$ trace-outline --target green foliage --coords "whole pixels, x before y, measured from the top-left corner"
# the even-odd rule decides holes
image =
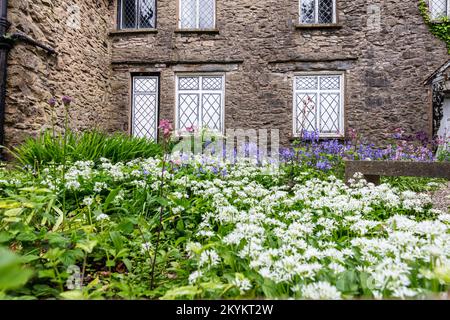
[[[450,141],[445,148],[442,146],[438,149],[437,154],[437,160],[439,161],[446,162],[450,162]]]
[[[138,158],[145,158],[158,156],[162,154],[161,147],[155,143],[143,138],[130,137],[124,134],[118,133],[110,135],[96,131],[90,131],[79,133],[68,131],[67,135],[66,158],[67,162],[84,161],[89,160],[97,162],[102,158],[107,158],[114,163],[121,161],[124,162]],[[13,149],[12,153],[19,163],[24,166],[30,166],[36,169],[43,165],[51,163],[61,164],[64,160],[64,136],[60,134],[54,134],[50,131],[46,131],[36,138],[29,138],[21,145]]]
[[[382,177],[381,182],[390,184],[392,186],[397,188],[402,191],[409,190],[416,192],[421,192],[434,191],[442,187],[445,187],[446,183],[445,179],[430,178],[410,177]]]
[[[20,257],[9,250],[5,248],[0,247],[0,298],[9,290],[18,289],[27,283],[27,282],[33,273],[31,270],[23,267],[23,261]]]
[[[437,37],[443,41],[447,44],[449,55],[450,53],[450,21],[448,17],[444,17],[437,21],[432,21],[431,16],[430,18],[429,8],[425,0],[419,0],[419,8],[420,12],[423,17],[425,22],[428,26],[431,32]]]

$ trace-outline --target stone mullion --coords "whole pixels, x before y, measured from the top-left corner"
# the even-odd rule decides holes
[[[319,22],[319,0],[315,0],[315,15],[314,22],[317,23]]]

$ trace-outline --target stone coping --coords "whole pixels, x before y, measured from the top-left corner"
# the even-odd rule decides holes
[[[402,176],[417,177],[444,178],[450,180],[450,162],[426,162],[404,161],[345,161],[345,178],[346,182],[353,178],[354,174],[358,172],[363,174],[364,178],[369,182],[379,184],[381,176]]]

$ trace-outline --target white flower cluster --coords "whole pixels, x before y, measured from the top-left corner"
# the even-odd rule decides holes
[[[206,210],[201,210],[202,220],[186,249],[187,255],[198,269],[189,276],[189,283],[195,283],[218,267],[233,268],[219,253],[226,248],[246,271],[244,276],[230,281],[242,294],[257,286],[257,281],[248,275],[257,273],[259,278],[270,280],[302,298],[309,299],[340,299],[356,293],[344,291],[355,284],[341,285],[349,281],[346,275],[351,269],[368,281],[362,286],[376,298],[389,297],[407,298],[419,296],[426,293],[424,288],[430,287],[426,282],[436,276],[434,271],[430,273],[423,272],[439,265],[444,270],[450,269],[450,214],[431,209],[429,196],[408,191],[401,192],[387,184],[375,186],[360,179],[349,187],[334,176],[325,180],[311,179],[290,189],[279,183],[279,170],[275,164],[256,165],[255,160],[242,159],[233,164],[199,155],[190,157],[176,155],[170,160],[193,169],[194,173],[186,175],[165,171],[163,175],[166,182],[166,194],[173,213],[178,215],[189,214],[185,203],[204,203]],[[97,169],[92,162],[77,162],[66,171],[66,187],[74,190],[89,189],[97,193],[84,198],[83,205],[90,206],[98,194],[116,184],[126,186],[115,197],[113,204],[119,206],[131,194],[130,189],[148,188],[149,192],[160,189],[161,160],[149,159],[113,164],[104,159]],[[47,178],[42,182],[53,190],[60,182]],[[209,180],[201,176],[202,172],[216,172]],[[150,244],[143,244],[143,251],[150,249]],[[271,181],[269,187],[263,181],[266,177]],[[361,295],[362,285],[358,281],[357,285]],[[105,215],[96,219],[108,219]]]
[[[228,246],[230,251],[236,251],[236,258],[248,262],[248,268],[256,271],[263,277],[280,284],[287,284],[305,299],[341,299],[343,294],[333,284],[319,280],[324,273],[333,276],[337,282],[347,271],[356,268],[359,273],[365,273],[370,280],[367,286],[375,298],[388,297],[408,298],[420,295],[424,291],[416,285],[423,277],[421,270],[432,266],[438,262],[450,266],[450,215],[429,208],[431,200],[428,196],[411,192],[401,192],[386,184],[376,186],[361,181],[350,187],[333,177],[326,181],[313,179],[295,186],[291,192],[287,192],[284,187],[265,187],[254,180],[259,175],[254,165],[239,163],[226,178],[203,181],[185,178],[181,181],[173,181],[177,185],[187,185],[196,195],[211,201],[214,211],[204,213],[197,236],[204,241],[208,238]],[[199,258],[199,264],[204,272],[220,259],[205,250]],[[218,234],[213,227],[218,224],[230,226],[226,234]],[[436,220],[417,219],[423,212],[438,215]]]

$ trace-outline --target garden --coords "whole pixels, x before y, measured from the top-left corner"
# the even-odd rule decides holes
[[[367,142],[354,130],[350,130],[346,141],[321,141],[316,132],[304,132],[292,147],[279,150],[279,161],[264,161],[257,151],[256,156],[222,158],[219,150],[198,154],[173,152],[178,141],[169,120],[160,121],[160,143],[118,134],[110,135],[96,131],[78,132],[70,131],[67,117],[63,131],[49,130],[10,150],[13,160],[0,167],[0,299],[370,299],[447,299],[450,288],[450,213],[448,208],[435,208],[432,193],[447,186],[446,180],[421,178],[384,178],[379,186],[368,183],[356,175],[350,184],[343,183],[345,160],[450,161],[448,141],[429,141],[423,133],[408,138],[401,129],[396,130],[388,147],[380,148]],[[199,139],[206,148],[215,138],[201,130],[189,130],[192,139]],[[70,107],[71,100],[66,96],[62,103],[66,109]],[[244,153],[255,147],[247,144]]]

